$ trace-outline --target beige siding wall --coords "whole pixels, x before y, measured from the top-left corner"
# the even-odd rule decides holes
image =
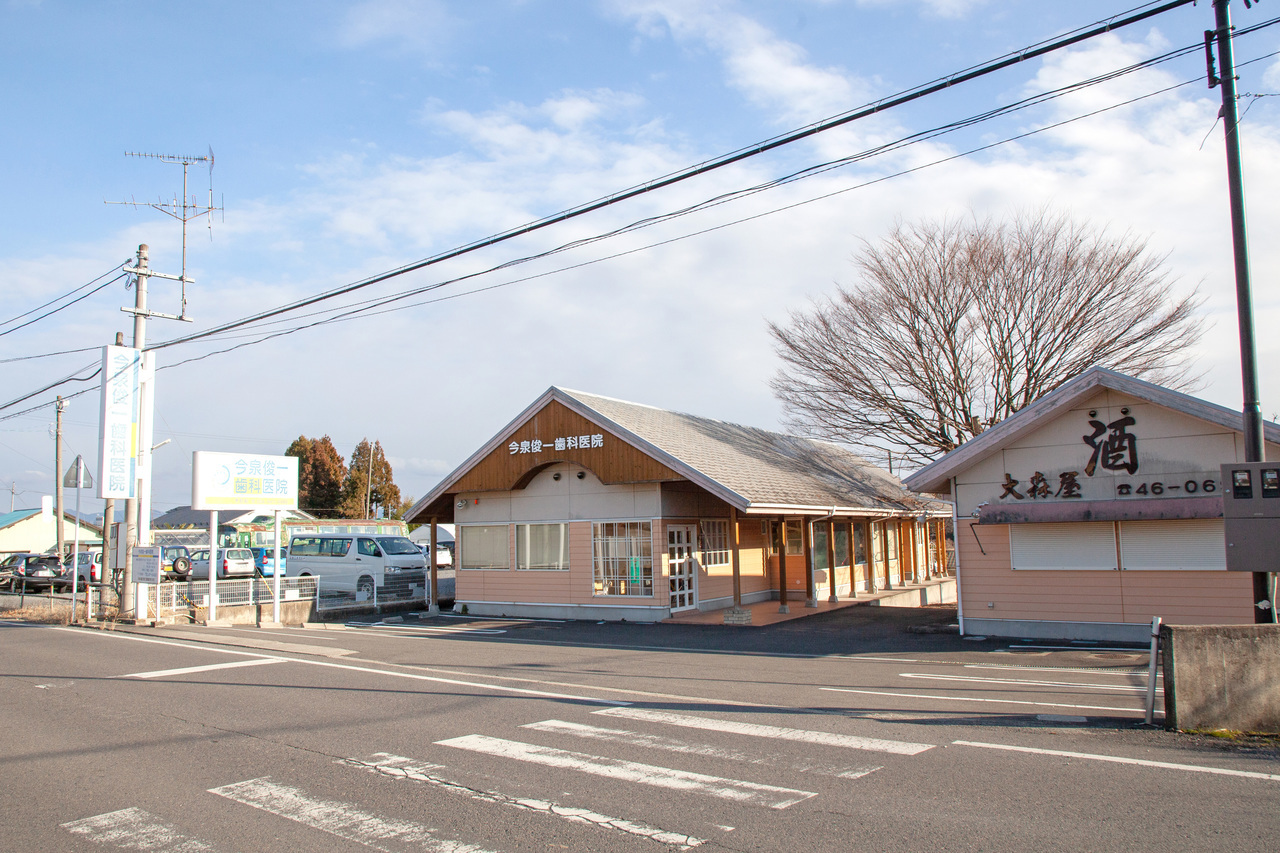
[[[570,522],[569,527],[569,542],[570,568],[566,571],[520,571],[513,568],[489,570],[457,570],[455,596],[458,600],[552,604],[636,605],[647,606],[664,603],[666,584],[663,575],[665,546],[659,547],[658,534],[661,525],[654,524],[654,596],[594,596],[593,522]],[[515,524],[508,525],[509,555],[514,566],[515,544]]]
[[[958,526],[957,546],[960,569],[960,591],[965,617],[994,619],[1134,623],[1148,622],[1156,616],[1175,624],[1252,624],[1253,618],[1251,598],[1252,578],[1251,574],[1220,571],[1012,571],[1008,525],[976,525],[963,519]]]

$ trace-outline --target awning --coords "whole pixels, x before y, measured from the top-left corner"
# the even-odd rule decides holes
[[[1210,519],[1223,517],[1223,498],[1219,495],[1206,497],[1093,501],[1020,502],[1013,504],[987,504],[980,509],[978,519],[979,524],[1001,524],[1182,519]]]

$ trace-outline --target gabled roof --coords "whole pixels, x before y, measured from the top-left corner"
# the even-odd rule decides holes
[[[990,454],[1045,424],[1061,413],[1084,401],[1101,389],[1109,389],[1238,432],[1243,432],[1243,413],[1102,367],[1093,367],[947,454],[906,478],[906,487],[925,493],[943,493],[949,490],[949,482],[952,477],[974,465]],[[1264,441],[1280,443],[1280,425],[1264,421]]]
[[[446,494],[473,467],[507,443],[508,436],[554,400],[742,512],[793,512],[856,514],[918,514],[923,511],[941,511],[941,505],[908,492],[896,478],[847,449],[831,443],[777,433],[553,386],[416,504],[406,517],[410,519]]]

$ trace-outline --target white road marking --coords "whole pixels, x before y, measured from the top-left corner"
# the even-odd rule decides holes
[[[476,800],[554,816],[573,823],[614,830],[656,841],[686,851],[707,841],[686,834],[670,832],[627,820],[611,817],[588,810],[530,798],[519,798],[491,791],[473,788],[433,775],[430,771],[442,769],[441,765],[414,763],[412,759],[385,753],[375,753],[370,761],[347,759],[340,763],[396,778],[405,778],[425,783]]]
[[[211,853],[217,849],[206,842],[186,836],[174,826],[139,808],[129,808],[62,824],[62,828],[96,843],[107,844],[126,850],[147,851],[161,851],[165,853]]]
[[[882,768],[877,766],[846,767],[825,765],[815,762],[798,763],[721,748],[708,744],[694,743],[677,739],[625,730],[605,728],[557,720],[547,720],[520,726],[530,729],[634,746],[741,762],[764,766],[782,766],[801,772],[810,772],[844,778],[859,778]]]
[[[232,784],[208,790],[214,794],[296,822],[305,826],[381,851],[401,850],[408,846],[433,853],[487,853],[484,848],[454,840],[438,838],[432,829],[410,821],[384,818],[361,810],[350,803],[313,799],[300,789],[274,782],[265,777]],[[394,843],[394,848],[380,846],[387,842]]]
[[[942,696],[926,694],[868,690],[849,688],[822,687],[818,689],[826,691],[916,699],[929,699],[953,702],[973,702],[997,704],[1080,709],[1135,713],[1143,712],[1143,708],[1098,706],[1058,703],[952,696]]]
[[[1022,645],[1009,645],[1007,649],[1066,650],[1095,652],[1099,651],[1118,652],[1125,652],[1136,655],[1144,655],[1149,653],[1145,649],[1130,647],[1103,647],[1074,645],[1070,646],[1060,645],[1041,645],[1026,644]]]
[[[264,658],[241,661],[237,661],[173,669],[134,673],[118,676],[116,678],[129,678],[148,679],[190,674],[219,670],[255,666],[286,662],[280,658]]]
[[[506,629],[493,628],[417,625],[377,623],[373,623],[373,626],[380,630],[451,633],[464,634],[506,634]]]
[[[1272,774],[1154,761],[1129,758],[1007,745],[957,740],[953,744],[982,748],[1051,756],[1057,756],[1166,769],[1276,781],[1280,781],[1280,774]]]
[[[1070,688],[1145,693],[1147,688],[1143,686],[1129,685],[1110,685],[1055,681],[1040,681],[1017,679],[1002,679],[971,676],[913,673],[899,673],[900,677],[906,678],[973,683],[996,684],[1024,686]]]
[[[604,709],[592,713],[657,723],[757,737],[794,741],[825,746],[832,746],[905,755],[914,755],[934,747],[930,744],[894,741],[831,733],[692,716],[673,713],[628,707]]]
[[[1060,667],[1032,666],[1012,664],[964,664],[962,668],[971,669],[988,669],[1010,671],[1052,672],[1086,672],[1096,676],[1109,676],[1129,678],[1136,677],[1147,677],[1148,671],[1146,666],[1120,670],[1102,669],[1098,667]]]
[[[574,770],[608,778],[716,797],[733,801],[782,809],[815,796],[817,793],[713,776],[617,759],[574,752],[479,735],[469,735],[435,742],[441,745],[558,768]]]

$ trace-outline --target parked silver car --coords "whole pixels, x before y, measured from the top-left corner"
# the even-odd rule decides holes
[[[219,564],[217,578],[226,578],[253,577],[255,566],[253,554],[249,548],[227,548],[218,550]],[[209,553],[208,548],[191,552],[191,568],[188,577],[193,580],[201,579],[207,580],[209,576]]]

